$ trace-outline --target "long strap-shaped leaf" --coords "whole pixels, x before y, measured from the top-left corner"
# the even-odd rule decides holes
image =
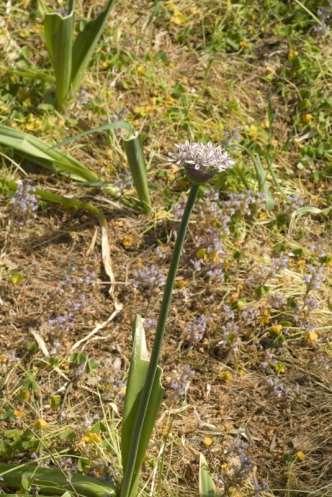
[[[139,413],[141,396],[149,366],[149,357],[146,345],[145,334],[141,317],[137,315],[134,325],[133,335],[134,335],[133,351],[127,384],[124,413],[124,418],[122,426],[121,447],[124,481],[133,468],[129,468],[130,461],[128,457],[131,444],[136,435],[133,431],[134,426]],[[132,491],[137,487],[139,471],[143,461],[146,450],[155,422],[164,392],[161,386],[160,379],[162,370],[159,366],[154,381],[151,395],[148,407],[149,416],[145,418],[142,433],[140,439],[137,457],[135,461],[134,476],[132,483]]]
[[[0,144],[12,148],[25,156],[31,157],[42,166],[81,182],[101,183],[100,178],[81,163],[72,157],[63,153],[33,136],[12,128],[0,125]]]
[[[35,194],[38,199],[47,203],[57,205],[61,207],[66,210],[77,212],[78,211],[85,211],[93,216],[98,219],[102,216],[102,211],[95,206],[88,202],[76,198],[63,196],[53,192],[46,190],[42,188],[36,187],[35,190]],[[17,189],[17,183],[13,180],[5,178],[0,176],[0,195],[6,195],[10,196],[14,195]]]
[[[39,492],[48,495],[62,495],[66,490],[73,491],[80,495],[87,497],[112,497],[116,494],[114,486],[112,483],[101,481],[96,478],[84,476],[78,473],[73,474],[68,477],[59,469],[55,468],[41,468],[31,463],[19,465],[11,464],[4,464],[0,463],[0,487],[16,490],[22,489],[22,480],[29,481],[32,487]]]
[[[200,454],[199,473],[199,493],[200,497],[217,497],[218,494],[216,488],[209,471],[207,462],[203,454]]]
[[[44,21],[44,31],[46,44],[51,60],[54,69],[56,81],[56,96],[58,107],[62,110],[69,93],[72,77],[72,59],[73,49],[74,27],[74,9],[72,8],[68,15],[62,16],[57,13],[46,14]]]
[[[151,209],[151,203],[149,190],[146,169],[146,165],[143,152],[141,141],[139,135],[136,135],[131,138],[127,140],[124,140],[124,148],[126,153],[128,164],[130,169],[134,184],[136,190],[140,201],[142,202],[143,209],[148,213]]]
[[[86,24],[82,32],[79,33],[73,45],[71,82],[71,95],[73,95],[78,88],[82,79],[84,73],[92,57],[94,51],[103,31],[114,0],[108,0],[105,8],[97,17],[97,18],[90,21]]]

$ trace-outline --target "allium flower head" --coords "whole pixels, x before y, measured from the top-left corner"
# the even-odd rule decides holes
[[[189,178],[193,183],[203,183],[211,179],[216,174],[226,170],[233,166],[234,162],[230,158],[228,154],[222,146],[213,144],[209,142],[205,144],[193,142],[193,144],[187,141],[184,143],[176,145],[176,150],[170,154],[169,158],[171,162],[181,165],[184,167]]]

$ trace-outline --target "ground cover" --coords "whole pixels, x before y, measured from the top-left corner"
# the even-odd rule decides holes
[[[64,471],[75,469],[109,479],[120,474],[119,427],[131,349],[131,326],[137,312],[144,317],[148,341],[152,340],[164,282],[189,182],[177,166],[168,164],[167,155],[184,140],[221,142],[236,162],[230,174],[205,187],[195,207],[181,263],[162,358],[166,396],[143,471],[142,494],[161,495],[197,495],[199,452],[206,456],[216,485],[228,496],[331,495],[331,240],[331,39],[329,29],[332,13],[329,3],[269,0],[246,2],[216,1],[116,2],[105,31],[76,98],[61,113],[55,108],[53,75],[43,40],[37,2],[17,0],[0,5],[0,109],[1,123],[32,134],[64,150],[131,197],[135,194],[122,143],[122,132],[94,133],[71,142],[67,139],[121,117],[141,132],[147,164],[152,206],[151,214],[140,213],[93,187],[88,188],[41,169],[29,159],[24,161],[7,148],[1,149],[0,276],[0,386],[0,461],[18,463],[27,459],[61,465]],[[84,210],[70,212],[45,202],[35,205],[32,194],[29,214],[22,219],[5,186],[10,181],[23,180],[36,187],[94,204],[105,211],[115,283],[113,293],[101,257],[101,238],[97,220]],[[103,2],[79,2],[78,9],[81,19],[93,16]],[[60,1],[47,6],[64,7]]]

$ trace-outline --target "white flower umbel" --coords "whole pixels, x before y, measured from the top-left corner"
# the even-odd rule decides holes
[[[234,163],[222,146],[209,142],[205,144],[194,142],[191,143],[187,141],[185,143],[177,144],[175,151],[170,154],[169,158],[170,162],[175,163],[184,167],[189,178],[194,183],[203,183],[211,179],[216,174],[224,171],[232,167]]]

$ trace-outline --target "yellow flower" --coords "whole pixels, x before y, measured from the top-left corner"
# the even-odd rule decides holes
[[[15,417],[19,419],[24,417],[25,416],[25,412],[24,411],[19,409],[15,409],[14,412]]]
[[[319,337],[318,336],[317,332],[316,332],[312,330],[308,332],[306,336],[306,339],[309,344],[313,345],[317,343]]]
[[[138,242],[137,237],[131,234],[126,234],[128,235],[124,235],[120,241],[125,249],[132,249],[136,247]]]
[[[265,325],[269,323],[271,319],[271,317],[270,313],[268,309],[264,309],[261,314],[260,319],[260,323],[263,325]]]
[[[258,137],[258,127],[255,125],[251,125],[248,130],[248,134],[249,136],[252,140],[256,140]]]
[[[305,459],[305,455],[303,451],[298,451],[296,454],[296,458],[301,461],[303,461]]]
[[[99,444],[102,440],[101,436],[97,433],[95,432],[89,431],[85,433],[82,438],[82,442],[89,444]]]
[[[276,335],[279,336],[283,333],[282,332],[283,326],[279,324],[275,324],[271,326],[271,332]]]
[[[312,114],[308,113],[306,113],[305,115],[304,113],[303,120],[306,124],[310,124],[313,120],[314,118]]]
[[[43,430],[47,428],[48,427],[48,423],[42,418],[40,418],[36,420],[35,424],[35,428],[39,430]]]
[[[225,382],[230,382],[233,378],[233,376],[231,372],[227,370],[228,371],[220,371],[219,375],[218,375],[220,379],[224,381]]]
[[[213,443],[213,439],[210,437],[206,436],[205,438],[204,436],[203,443],[205,446],[206,447],[210,447]]]
[[[298,51],[291,48],[290,50],[289,48],[288,55],[288,60],[292,60],[296,58],[298,55]]]

